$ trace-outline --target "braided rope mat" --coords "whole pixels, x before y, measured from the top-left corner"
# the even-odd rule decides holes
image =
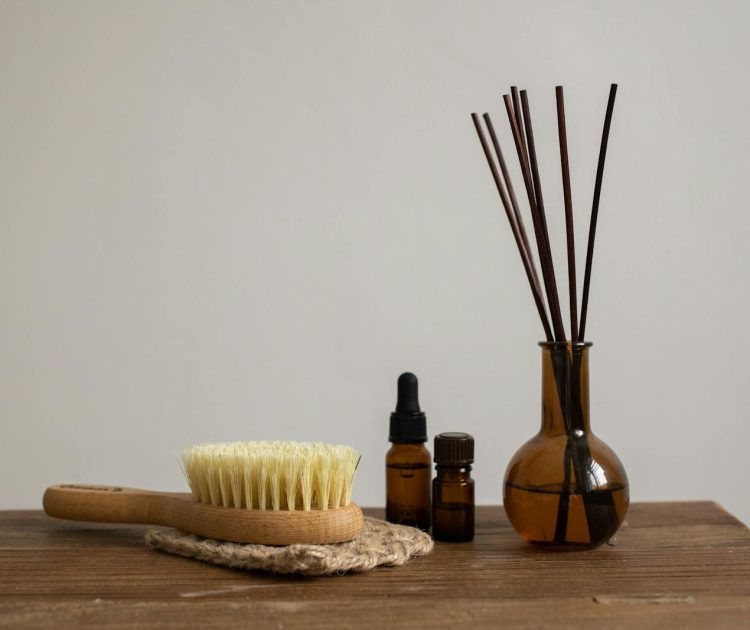
[[[365,516],[364,526],[359,536],[351,542],[325,545],[311,545],[299,544],[281,547],[226,542],[203,538],[176,530],[149,530],[146,535],[146,543],[149,548],[237,569],[267,571],[279,574],[296,574],[314,576],[368,571],[377,566],[401,566],[412,558],[429,553],[435,545],[429,535],[415,528],[394,524]]]

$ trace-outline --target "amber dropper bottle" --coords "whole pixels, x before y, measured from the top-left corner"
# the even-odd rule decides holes
[[[427,440],[426,417],[419,407],[418,394],[418,381],[416,375],[406,372],[398,378],[398,396],[396,410],[391,414],[389,440],[392,445],[386,456],[386,521],[403,524],[419,528],[425,531],[429,529],[431,517],[430,500],[431,455],[424,444]]]
[[[474,438],[466,433],[449,432],[436,435],[434,445],[436,472],[432,490],[433,499],[432,508],[433,528],[432,535],[435,540],[454,542],[470,541],[474,538],[475,517],[474,481],[471,477],[471,465],[474,460]]]

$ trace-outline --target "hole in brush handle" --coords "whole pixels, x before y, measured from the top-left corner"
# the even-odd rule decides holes
[[[126,489],[122,487],[110,486],[95,485],[73,484],[62,484],[56,487],[66,489],[81,490],[88,491],[111,492],[122,492]]]

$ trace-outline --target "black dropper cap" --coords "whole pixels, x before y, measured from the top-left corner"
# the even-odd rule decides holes
[[[423,443],[427,441],[426,422],[426,416],[420,409],[418,398],[418,379],[414,374],[408,372],[401,374],[398,380],[398,396],[396,410],[390,415],[390,424],[389,441],[395,443]]]

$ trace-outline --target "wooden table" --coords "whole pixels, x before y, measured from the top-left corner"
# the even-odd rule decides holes
[[[437,544],[433,553],[400,568],[381,568],[365,574],[323,578],[291,578],[235,571],[145,549],[143,538],[146,526],[104,525],[58,521],[36,511],[0,512],[0,627],[78,627],[96,625],[111,627],[227,627],[232,626],[329,628],[333,626],[379,628],[399,626],[473,628],[506,625],[593,627],[750,627],[750,530],[713,502],[633,504],[614,545],[587,552],[552,553],[523,543],[513,531],[500,507],[479,507],[476,539],[470,544]],[[382,510],[367,510],[372,515],[382,515]]]

